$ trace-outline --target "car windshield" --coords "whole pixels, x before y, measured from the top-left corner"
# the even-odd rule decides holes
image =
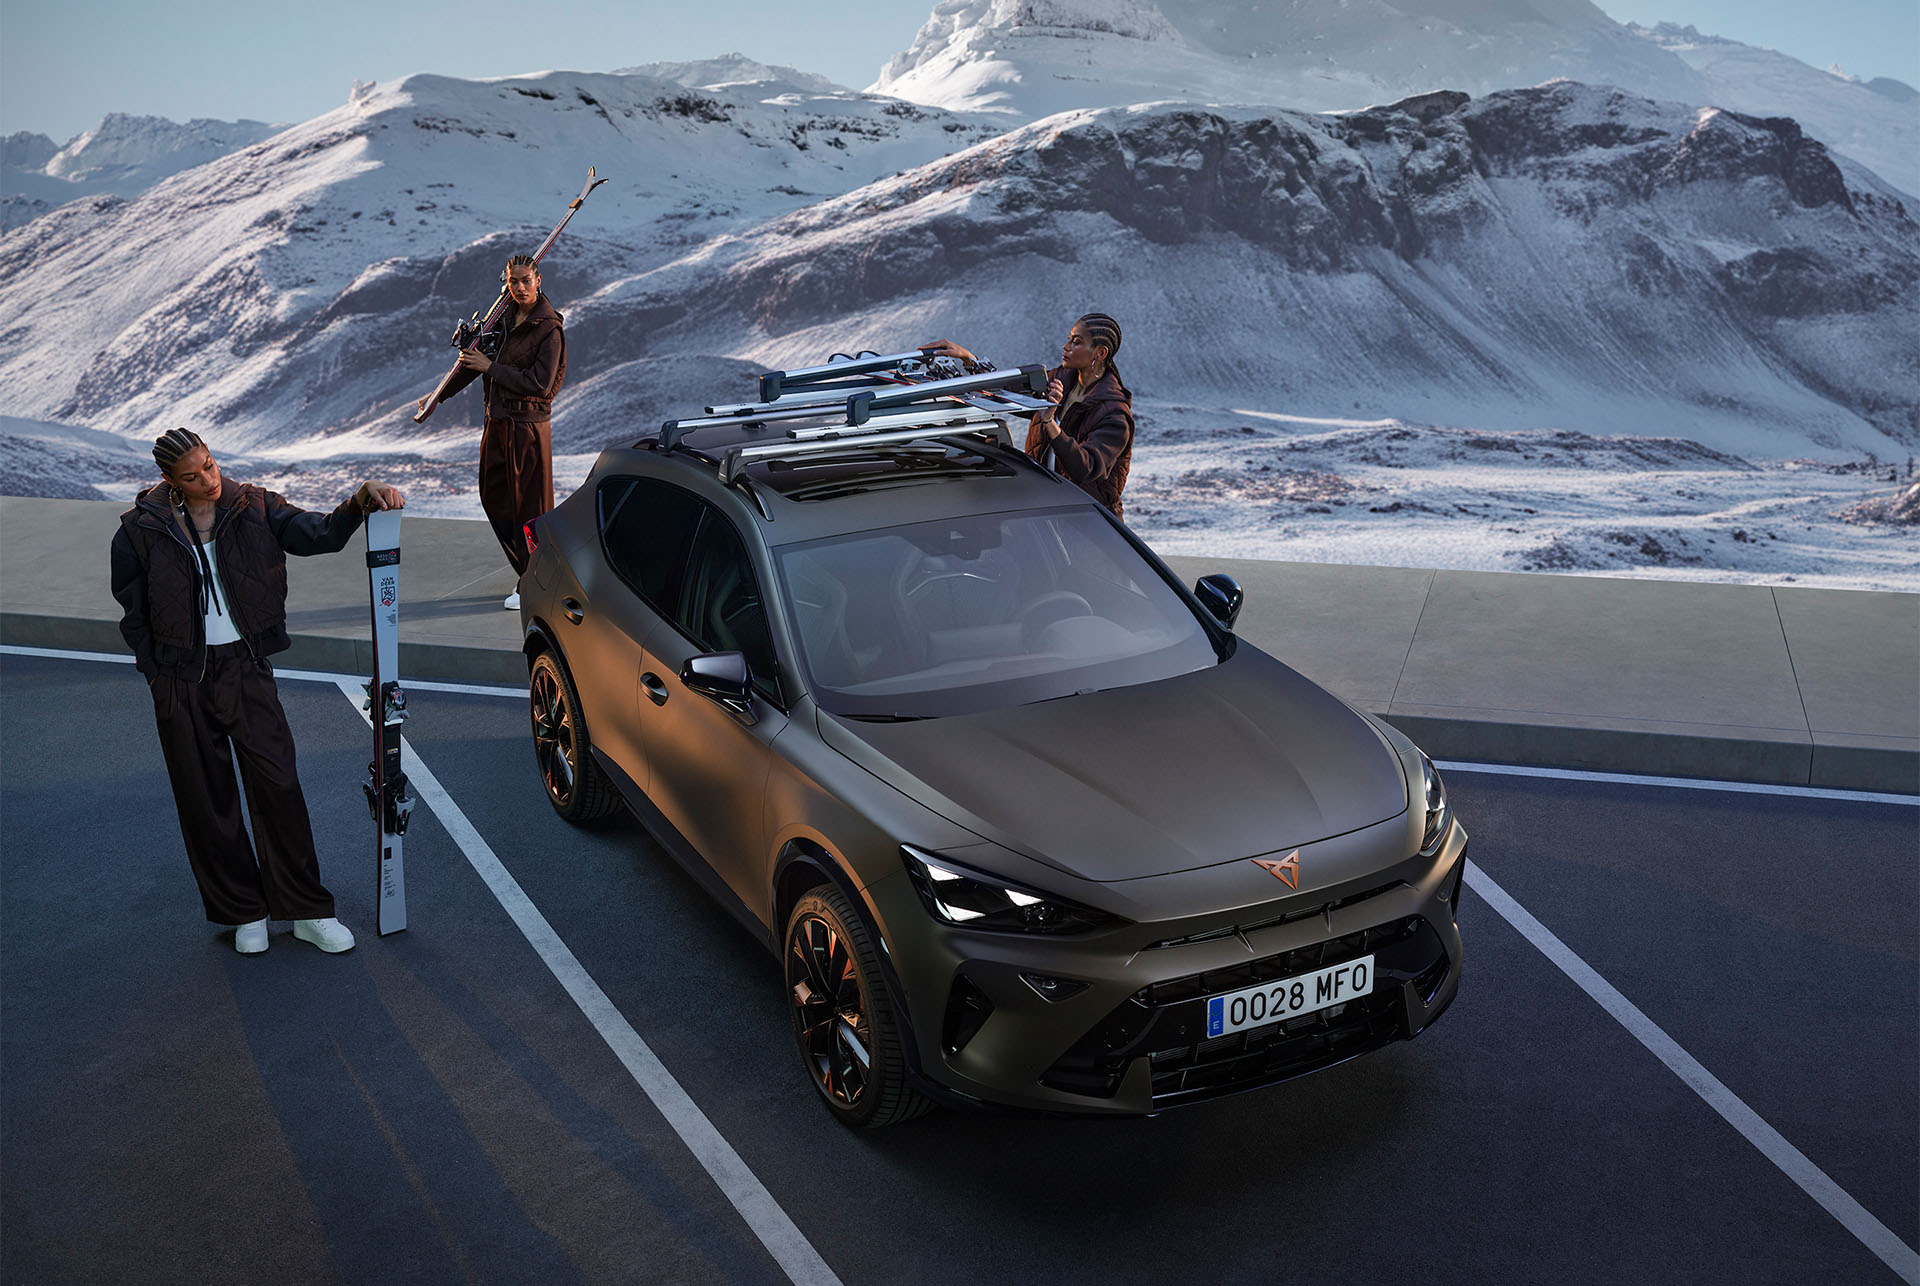
[[[776,549],[811,689],[824,709],[840,715],[875,718],[950,715],[1159,680],[1213,665],[1218,659],[1212,639],[1182,598],[1102,515],[1085,508],[976,515],[827,538]]]

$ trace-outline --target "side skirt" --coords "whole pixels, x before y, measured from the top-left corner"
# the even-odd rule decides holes
[[[732,889],[705,861],[626,773],[596,746],[590,749],[594,760],[614,783],[631,811],[651,837],[724,909],[736,919],[778,959],[779,950],[767,925],[743,903]]]

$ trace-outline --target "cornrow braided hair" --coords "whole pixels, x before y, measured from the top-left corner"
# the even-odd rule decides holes
[[[535,276],[539,277],[539,270],[537,262],[531,256],[524,254],[516,254],[510,258],[502,274],[502,279],[505,279],[512,269],[519,267],[531,268]]]
[[[1122,334],[1120,324],[1109,315],[1095,312],[1083,315],[1075,323],[1081,328],[1090,346],[1108,348],[1107,368],[1114,376],[1122,391],[1132,396],[1120,374],[1114,360],[1121,346]]]
[[[153,455],[163,474],[170,478],[173,467],[189,452],[206,444],[198,435],[183,427],[166,432],[154,442]],[[212,592],[214,574],[196,525],[190,517],[184,522],[192,539],[200,570],[198,578],[199,610],[203,616],[210,610],[224,615],[217,595]],[[170,498],[175,507],[185,511],[186,499],[169,484]]]
[[[194,449],[205,445],[202,439],[192,431],[183,427],[170,430],[156,439],[151,453],[163,474],[170,474],[180,459]]]

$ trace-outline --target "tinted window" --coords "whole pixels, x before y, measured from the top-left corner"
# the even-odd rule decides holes
[[[597,496],[603,545],[610,566],[662,615],[671,617],[680,599],[688,552],[697,526],[703,502],[680,488],[650,479],[616,478],[602,482]]]
[[[771,701],[780,702],[776,663],[761,592],[743,543],[731,524],[716,510],[702,503],[704,514],[691,553],[684,591],[675,617],[684,631],[709,652],[738,651],[744,654],[756,688]]]
[[[1101,515],[1080,506],[1063,510],[974,515],[781,547],[777,560],[791,600],[804,664],[815,697],[832,713],[879,716],[955,714],[1167,678],[1217,663],[1213,640],[1181,597]]]

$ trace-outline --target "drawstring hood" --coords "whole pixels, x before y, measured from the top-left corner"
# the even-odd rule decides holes
[[[199,534],[197,525],[182,498],[178,508],[191,537],[199,568],[198,589],[198,604],[200,615],[205,616],[211,610],[214,614],[225,615],[220,603],[218,594],[213,591],[214,572]]]

